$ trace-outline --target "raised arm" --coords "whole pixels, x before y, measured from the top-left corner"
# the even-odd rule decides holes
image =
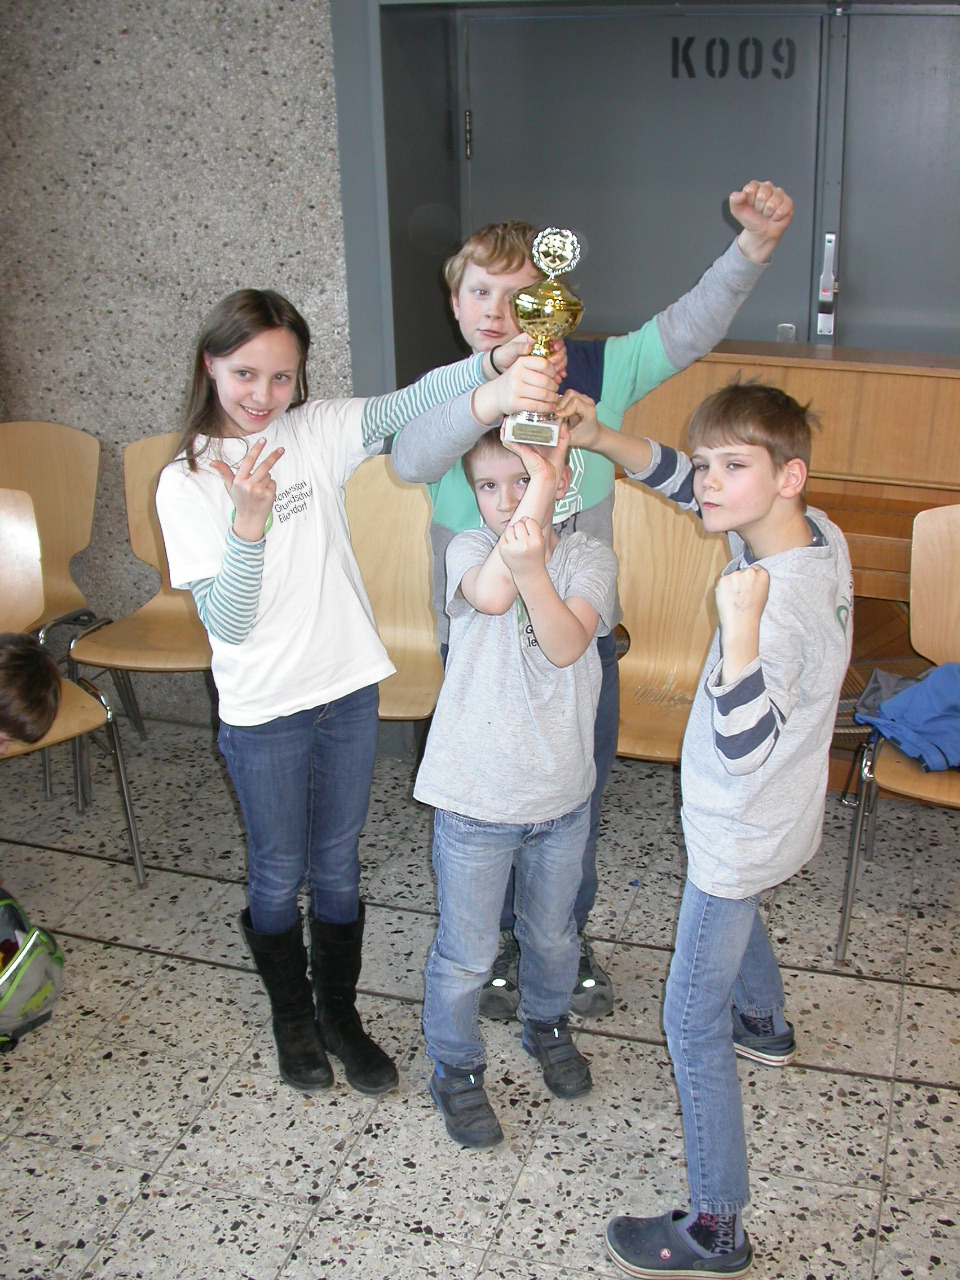
[[[783,189],[771,183],[753,180],[729,196],[730,211],[743,227],[727,251],[709,268],[693,288],[656,317],[664,351],[674,368],[680,370],[705,355],[724,337],[739,309],[757,283],[793,216],[793,201]]]
[[[396,473],[405,481],[427,483],[439,480],[501,415],[526,409],[545,412],[555,406],[560,375],[556,361],[566,356],[562,351],[553,361],[523,354],[532,342],[526,334],[496,349],[497,364],[503,373],[478,388],[472,400],[473,413],[463,411],[462,405],[452,412],[442,405],[438,410],[425,412],[403,424],[393,443],[391,458]]]
[[[404,425],[433,407],[482,385],[488,376],[496,376],[490,366],[488,352],[471,356],[459,362],[433,370],[409,386],[396,391],[367,399],[364,405],[361,423],[362,439],[365,448],[398,432]]]
[[[459,589],[468,603],[479,612],[490,614],[504,614],[511,608],[518,595],[517,584],[501,553],[501,548],[508,533],[509,527],[498,541],[483,564],[468,570],[459,584]],[[511,526],[527,520],[538,529],[541,535],[540,553],[545,573],[545,554],[542,541],[542,523],[546,518],[545,511],[555,501],[556,483],[551,484],[546,472],[531,476],[530,483],[510,522]]]
[[[568,447],[568,434],[561,429],[559,444],[551,448],[538,448],[510,443],[505,446],[520,456],[530,478],[526,489],[510,520],[510,526],[524,522],[534,524],[540,533],[551,517]],[[501,553],[501,548],[509,531],[509,526],[483,563],[468,570],[459,584],[460,592],[476,611],[491,614],[504,614],[511,608],[518,595],[517,584]],[[545,570],[546,557],[545,546],[541,540],[540,558]]]
[[[763,566],[750,566],[720,576],[716,589],[722,651],[722,660],[706,680],[706,690],[713,700],[714,747],[725,769],[734,777],[755,772],[768,758],[776,745],[790,707],[779,707],[770,694],[760,653],[760,625],[769,590],[769,574]],[[789,652],[779,653],[784,668],[790,668]]]
[[[538,644],[544,655],[557,667],[569,666],[582,656],[595,634],[599,618],[597,610],[585,600],[572,596],[565,599],[560,596],[546,569],[544,533],[540,526],[530,518],[511,525],[504,533],[498,546],[501,558],[509,571],[525,607]]]
[[[610,429],[598,421],[594,400],[581,393],[568,388],[557,405],[557,414],[566,419],[572,446],[600,454],[629,472],[645,472],[651,464],[654,455],[650,442],[644,438],[626,435]]]

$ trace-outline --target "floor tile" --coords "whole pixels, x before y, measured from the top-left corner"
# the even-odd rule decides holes
[[[786,1015],[796,1028],[798,1063],[858,1074],[891,1077],[896,1059],[898,1019],[902,994],[898,985],[829,974],[784,970],[783,977],[787,997]]]
[[[745,1224],[755,1250],[754,1274],[766,1280],[871,1280],[880,1196],[879,1189],[863,1188],[848,1189],[831,1184],[827,1195],[818,1183],[770,1175],[751,1177],[751,1204],[745,1215]]]
[[[421,1001],[423,996],[423,974],[429,947],[436,932],[437,915],[388,907],[370,906],[367,911],[364,941],[364,956],[360,982],[361,988],[379,993]]]
[[[960,1206],[956,1201],[946,1202],[925,1197],[917,1198],[891,1193],[884,1201],[881,1212],[877,1244],[874,1280],[900,1280],[904,1277],[920,1280],[953,1280],[960,1268]]]
[[[4,1205],[4,1229],[0,1236],[0,1273],[8,1280],[23,1276],[33,1276],[47,1280],[73,1280],[113,1231],[139,1193],[143,1171],[123,1167],[105,1159],[94,1159],[39,1142],[13,1138],[2,1147],[2,1159],[5,1172]]]
[[[946,1084],[960,1087],[960,991],[914,988],[905,992],[897,1064],[898,1074],[902,1077]]]
[[[739,1068],[749,1166],[754,1177],[764,1174],[791,1177],[822,1185],[881,1188],[891,1105],[891,1084],[791,1067],[780,1069],[740,1061]]]
[[[960,1204],[960,1091],[928,1087],[898,1086],[895,1091],[886,1172],[887,1184],[893,1194],[914,1199],[927,1195]]]
[[[137,1200],[83,1276],[83,1280],[142,1280],[146,1277],[176,1276],[180,1280],[273,1280],[305,1226],[312,1209],[299,1201],[283,1200],[276,1204],[262,1199],[215,1194],[190,1184],[155,1176],[142,1188]]]
[[[393,1280],[471,1280],[477,1276],[485,1254],[483,1249],[435,1237],[429,1226],[401,1230],[399,1226],[384,1234],[343,1212],[328,1212],[322,1208],[300,1240],[277,1280],[314,1280],[327,1276],[353,1280],[369,1280],[373,1277],[388,1277]]]
[[[18,1132],[23,1139],[35,1139],[92,1155],[105,1155],[124,1163],[150,1170],[158,1169],[202,1106],[209,1103],[229,1064],[215,1059],[214,1051],[200,1057],[91,1044],[54,1080],[52,1088],[32,1107]]]

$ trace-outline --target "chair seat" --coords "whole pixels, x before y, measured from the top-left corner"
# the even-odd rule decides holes
[[[951,808],[960,808],[960,772],[953,770],[938,772],[924,772],[917,760],[907,756],[889,742],[884,740],[873,765],[876,784],[882,790]]]
[[[161,592],[133,613],[79,637],[71,647],[71,656],[76,662],[96,667],[117,668],[143,672],[200,671],[210,668],[211,654],[207,634],[197,615],[192,597],[182,592]]]
[[[100,702],[71,681],[63,680],[61,684],[61,695],[59,709],[53,725],[46,735],[36,743],[30,744],[13,741],[8,742],[3,753],[5,758],[10,758],[53,746],[72,739],[81,734],[90,732],[103,726],[107,718],[106,710]]]
[[[630,700],[629,707],[625,708],[622,699],[617,750],[618,755],[632,758],[677,763],[680,758],[682,741],[692,703],[689,699],[681,707],[665,707],[660,704],[645,704],[641,701]],[[645,715],[645,709],[649,711],[649,716]]]
[[[443,678],[443,669],[438,651],[424,652],[421,648],[405,649],[387,644],[388,652],[398,671],[380,683],[379,718],[386,720],[411,720],[428,718],[434,711]]]

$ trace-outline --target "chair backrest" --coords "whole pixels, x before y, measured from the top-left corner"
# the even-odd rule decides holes
[[[914,648],[937,665],[960,660],[960,505],[947,505],[922,511],[915,517],[911,547],[910,596],[910,639]]]
[[[161,577],[162,589],[170,590],[170,578],[162,532],[156,508],[156,493],[160,472],[172,460],[179,432],[170,432],[142,438],[125,445],[123,455],[127,520],[131,549],[136,557],[156,569]]]
[[[612,540],[619,559],[619,590],[623,612],[623,626],[629,635],[629,648],[619,661],[621,697],[619,754],[639,758],[677,760],[697,681],[718,621],[713,588],[730,555],[726,538],[705,533],[697,515],[680,511],[674,503],[630,480],[616,481]]]
[[[28,421],[0,422],[0,486],[27,491],[32,497],[43,553],[43,576],[47,617],[51,617],[86,607],[85,599],[70,575],[70,559],[89,545],[93,523],[100,449],[99,440],[87,431],[54,423]],[[47,620],[37,617],[31,623]]]
[[[44,602],[40,542],[31,496],[23,490],[0,489],[0,618],[0,630],[18,632],[26,630],[31,622],[42,613]]]
[[[364,461],[345,486],[345,499],[352,543],[382,640],[398,672],[382,683],[380,690],[380,714],[382,719],[419,719],[431,715],[444,677],[436,639],[436,627],[432,604],[432,558],[429,539],[430,503],[423,486],[404,483],[397,477],[386,455]]]

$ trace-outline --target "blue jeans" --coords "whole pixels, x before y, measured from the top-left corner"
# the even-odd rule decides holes
[[[375,684],[320,706],[254,726],[220,725],[218,741],[239,801],[248,836],[248,898],[253,932],[272,935],[288,931],[298,920],[297,896],[305,880],[309,887],[311,915],[327,923],[349,923],[357,919],[359,908],[359,835],[366,818],[378,737],[378,688]]]
[[[578,967],[578,941],[572,909],[580,877],[580,854],[589,824],[589,800],[577,809],[549,822],[520,825],[487,823],[440,809],[435,811],[433,861],[437,882],[440,919],[426,966],[423,1023],[427,1054],[437,1063],[475,1071],[486,1064],[478,1020],[479,996],[497,954],[499,914],[505,882],[512,865],[516,870],[516,933],[521,949],[519,980],[521,999],[518,1014],[523,1020],[555,1024],[567,1013]]]
[[[666,987],[664,1024],[682,1109],[691,1211],[710,1213],[733,1213],[750,1201],[742,1105],[732,1035],[731,1007],[752,1017],[782,1013],[784,998],[778,966],[757,908],[757,897],[731,901],[704,893],[687,880],[680,909],[674,954]]]
[[[590,826],[582,857],[581,879],[574,907],[574,913],[578,934],[583,932],[596,898],[598,883],[596,858],[602,794],[616,755],[619,727],[619,672],[615,634],[611,633],[596,640],[601,663],[601,686],[594,728],[594,756],[596,771],[596,781],[591,799]],[[514,930],[515,923],[514,902],[514,878],[512,873],[507,884],[500,921],[501,930]]]

